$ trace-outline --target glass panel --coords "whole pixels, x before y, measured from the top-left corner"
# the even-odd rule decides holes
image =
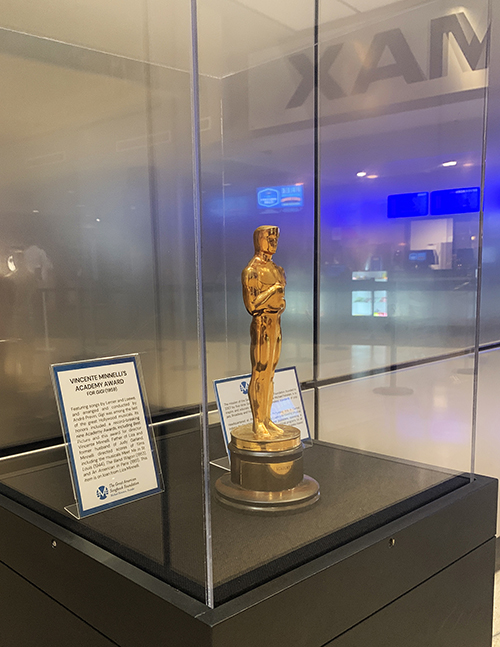
[[[500,351],[499,347],[500,335],[500,195],[499,187],[500,169],[500,132],[496,126],[500,117],[500,68],[498,64],[500,51],[500,21],[494,16],[491,27],[490,59],[487,122],[487,143],[486,152],[482,262],[480,327],[480,342],[487,349],[479,355],[479,390],[478,395],[476,471],[481,474],[488,474],[498,478],[500,474],[498,456],[499,435],[497,430],[498,408],[497,376],[499,367]],[[497,536],[499,533],[500,513],[497,517]]]
[[[469,0],[458,8],[449,0],[406,3],[370,0],[320,2],[320,25],[315,24],[318,3],[253,0],[198,0],[197,43],[192,43],[190,4],[182,0],[157,0],[78,4],[56,0],[43,12],[23,1],[10,5],[0,20],[2,89],[0,160],[1,207],[0,222],[0,453],[61,440],[48,369],[50,363],[125,353],[141,353],[165,483],[165,493],[77,522],[61,511],[71,500],[71,485],[62,445],[0,461],[0,490],[211,606],[231,598],[468,483],[473,422],[473,355],[477,293],[488,0]],[[304,472],[321,484],[320,504],[293,514],[259,516],[224,507],[212,494],[223,469],[207,461],[223,457],[225,450],[211,386],[211,380],[250,373],[250,320],[242,300],[241,273],[253,255],[252,233],[259,225],[276,225],[282,230],[275,259],[288,275],[280,367],[297,366],[310,424],[320,437],[303,451]],[[269,471],[288,476],[286,467]]]
[[[314,7],[295,9],[284,3],[270,7],[253,0],[236,4],[224,1],[199,4],[203,215],[203,271],[209,380],[248,372],[249,318],[242,305],[239,274],[251,257],[251,231],[263,223],[280,225],[281,237],[275,259],[287,271],[287,309],[283,315],[283,351],[279,365],[297,364],[302,383],[317,377],[319,441],[304,453],[305,471],[321,483],[321,505],[291,517],[258,518],[229,510],[213,499],[212,510],[214,597],[218,603],[322,551],[358,534],[361,523],[373,523],[467,483],[470,458],[473,395],[470,351],[474,343],[485,80],[484,37],[487,25],[487,3],[480,1],[455,15],[450,3],[418,3],[409,8],[386,2],[325,3],[321,7],[319,66],[321,202],[321,305],[315,313],[313,300],[314,252],[315,110]],[[297,191],[296,211],[285,211],[281,205],[282,187],[303,184],[303,198]],[[319,373],[312,364],[314,317],[320,317]],[[212,458],[220,456],[220,429],[212,426]],[[221,476],[220,468],[213,466],[212,485]],[[299,338],[294,354],[287,345]],[[420,38],[425,25],[430,39]],[[351,379],[382,372],[370,379]]]
[[[40,6],[22,0],[6,8],[0,19],[0,76],[5,95],[0,112],[0,183],[2,190],[0,225],[0,453],[62,440],[49,374],[50,363],[140,352],[157,439],[166,492],[78,522],[68,519],[63,507],[73,503],[68,469],[60,448],[37,453],[33,467],[29,458],[13,458],[2,462],[3,490],[60,522],[202,600],[206,600],[206,563],[200,418],[201,399],[194,243],[191,95],[191,16],[189,3],[175,0],[76,3],[59,0]],[[181,407],[185,415],[179,418],[175,411]]]
[[[0,267],[5,305],[0,323],[1,352],[0,377],[5,384],[9,402],[2,409],[4,423],[0,446],[30,441],[57,434],[47,366],[52,361],[142,351],[152,411],[200,402],[196,376],[197,359],[192,208],[190,96],[190,74],[173,66],[190,59],[189,11],[182,10],[179,27],[185,28],[182,45],[169,51],[159,51],[157,32],[151,33],[151,51],[165,65],[155,66],[60,42],[69,38],[88,47],[107,29],[121,42],[130,42],[127,29],[132,29],[142,48],[133,54],[147,59],[150,53],[142,35],[148,16],[140,3],[127,2],[127,10],[118,12],[119,22],[108,23],[113,8],[94,5],[71,7],[66,2],[52,3],[34,33],[57,38],[58,42],[30,34],[33,16],[22,1],[2,16],[2,25],[11,29],[21,23],[24,33],[3,30],[2,81],[8,97],[4,103],[1,158],[2,200]],[[149,10],[158,20],[172,3],[152,2]],[[161,335],[162,377],[169,387],[159,384],[157,335]],[[34,408],[41,425],[29,425],[26,416]],[[90,19],[100,25],[98,31],[84,28]],[[153,261],[153,251],[159,252],[159,271]],[[68,23],[81,35],[64,30]],[[73,10],[72,20],[60,19]],[[155,318],[159,311],[163,314],[161,325]]]
[[[308,57],[307,83],[312,83],[312,57],[314,30],[314,3],[263,2],[251,0],[236,3],[229,0],[201,1],[198,6],[200,89],[201,173],[203,196],[203,283],[207,345],[207,365],[210,388],[209,399],[216,399],[211,387],[212,380],[250,373],[250,316],[245,309],[242,297],[241,273],[254,254],[253,231],[261,225],[276,225],[281,231],[275,261],[286,270],[286,311],[283,317],[283,343],[279,367],[296,366],[301,383],[313,377],[312,342],[313,317],[314,148],[313,113],[311,104],[300,111],[303,127],[296,132],[292,109],[287,108],[301,75],[303,57]],[[217,603],[248,587],[253,577],[238,579],[242,572],[250,573],[282,552],[279,546],[269,552],[263,550],[266,532],[257,540],[254,534],[261,526],[257,519],[225,510],[217,501],[212,501],[213,570],[215,598]],[[213,425],[210,450],[213,460],[225,454],[219,425]],[[220,468],[212,467],[212,485],[223,472]],[[295,538],[282,549],[285,554],[295,546]],[[292,75],[292,91],[282,80]],[[295,64],[290,64],[299,49],[301,54]],[[267,530],[273,534],[276,530],[272,523]]]
[[[497,63],[500,45],[500,25],[498,20],[493,20],[491,27],[490,60],[488,100],[486,164],[485,172],[484,215],[482,257],[481,312],[480,340],[482,344],[488,344],[500,341],[500,285],[500,193],[499,189],[500,143],[500,133],[496,127],[500,116],[500,70]]]
[[[287,57],[299,46],[312,51],[314,8],[312,3],[296,8],[275,3],[271,15],[255,2],[234,3],[227,0],[199,3],[200,124],[202,151],[204,274],[204,291],[207,334],[209,380],[246,373],[250,370],[248,346],[250,319],[242,303],[240,278],[242,270],[253,254],[252,233],[261,224],[275,224],[282,229],[277,259],[287,272],[287,300],[286,323],[280,366],[297,365],[301,382],[312,378],[312,297],[314,160],[312,123],[295,138],[280,133],[287,130],[286,105],[290,98],[275,81],[279,81]],[[262,192],[271,187],[283,193],[277,201],[266,202]],[[312,113],[309,107],[305,116],[311,119]],[[273,14],[284,14],[277,20]]]
[[[341,24],[322,16],[320,40],[321,160],[321,351],[320,374],[322,381],[320,438],[349,446],[463,471],[470,470],[473,356],[469,354],[474,344],[486,74],[486,36],[488,21],[488,1],[471,0],[458,7],[451,1],[413,3],[411,9],[386,2],[368,3],[361,0],[350,4],[360,12]]]
[[[144,67],[140,62],[115,60],[98,52],[79,52],[75,47],[25,34],[9,32],[2,54],[2,82],[9,98],[3,103],[0,178],[2,184],[1,249],[2,288],[7,296],[7,308],[2,312],[4,347],[1,373],[5,384],[1,442],[2,447],[57,435],[59,431],[47,368],[51,362],[137,351],[143,353],[152,404],[157,400],[154,305],[154,277],[151,240],[148,152],[145,142],[147,109]],[[32,424],[33,415],[40,423]]]

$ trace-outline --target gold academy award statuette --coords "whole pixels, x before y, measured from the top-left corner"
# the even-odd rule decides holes
[[[280,355],[282,340],[280,319],[286,304],[284,299],[286,280],[284,270],[273,262],[272,258],[278,246],[279,228],[274,226],[260,226],[254,232],[255,254],[242,272],[243,301],[252,318],[250,330],[251,342],[250,350],[252,370],[248,393],[254,422],[236,428],[232,431],[229,446],[231,457],[231,472],[218,479],[216,485],[217,498],[227,506],[250,511],[274,511],[296,510],[314,504],[319,499],[319,485],[315,480],[303,474],[303,447],[298,428],[276,424],[270,419],[274,392],[274,374]]]

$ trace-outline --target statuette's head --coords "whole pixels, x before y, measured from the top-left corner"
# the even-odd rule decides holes
[[[254,241],[255,253],[263,252],[272,255],[276,252],[279,238],[279,228],[276,226],[269,226],[265,225],[257,228],[254,232]]]

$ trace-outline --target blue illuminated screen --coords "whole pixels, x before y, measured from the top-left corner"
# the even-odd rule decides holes
[[[408,257],[410,262],[422,262],[426,261],[427,257],[426,251],[420,251],[416,252],[410,252]]]
[[[413,217],[429,215],[429,194],[426,192],[419,192],[417,193],[410,193],[389,195],[387,205],[389,218]]]
[[[431,192],[431,215],[443,215],[478,212],[480,208],[480,187],[470,187],[468,188],[463,188],[435,191]]]
[[[303,184],[297,184],[295,185],[290,185],[267,187],[261,187],[257,189],[257,201],[259,209],[293,209],[302,208],[304,203]]]

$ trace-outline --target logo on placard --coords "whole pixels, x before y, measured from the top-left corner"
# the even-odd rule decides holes
[[[103,486],[98,487],[96,493],[97,498],[101,500],[105,500],[110,492],[106,486],[102,485]]]
[[[244,395],[248,395],[249,383],[245,381],[242,381],[240,385],[240,389],[241,391]]]

